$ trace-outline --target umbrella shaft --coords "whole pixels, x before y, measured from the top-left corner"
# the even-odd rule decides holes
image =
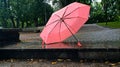
[[[63,20],[63,22],[72,35],[76,40],[78,42],[79,41],[69,28],[65,22]]]
[[[72,34],[74,38],[75,38],[77,42],[79,41],[76,37],[76,36]]]

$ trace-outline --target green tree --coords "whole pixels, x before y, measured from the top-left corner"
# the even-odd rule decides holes
[[[103,18],[104,15],[102,6],[100,2],[92,2],[91,5],[90,17],[87,23],[94,23],[103,21],[104,17]]]
[[[32,14],[31,15],[32,17],[31,18],[35,24],[36,28],[39,24],[38,22],[41,18],[41,21],[40,21],[42,25],[46,24],[46,22],[50,16],[53,11],[52,7],[46,3],[45,4],[43,0],[34,0],[34,3],[33,1],[30,11],[31,9]]]
[[[118,2],[120,1],[116,0],[108,0],[110,1],[106,0],[102,0],[102,4],[104,11],[104,17],[105,19],[104,20],[106,21],[106,25],[107,25],[107,21],[114,21],[118,18],[119,12],[119,7],[117,6],[119,6]]]
[[[93,0],[54,0],[53,3],[59,2],[59,3],[61,7],[61,8],[73,2],[79,2],[84,3],[90,5],[92,1]]]
[[[7,20],[9,16],[8,14],[9,14],[8,10],[9,6],[8,5],[8,1],[6,0],[1,0],[0,3],[0,16],[1,24],[3,27],[7,27]]]
[[[35,24],[36,27],[40,25],[42,25],[46,24],[46,22],[50,16],[53,11],[53,10],[50,5],[49,5],[42,0],[0,0],[0,25],[4,27],[6,27],[10,26],[11,27],[18,28],[31,27],[31,25]]]

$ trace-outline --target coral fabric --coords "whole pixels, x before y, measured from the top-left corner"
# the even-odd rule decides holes
[[[42,39],[46,44],[58,42],[62,42],[63,41],[77,32],[84,24],[88,19],[89,15],[90,6],[80,3],[76,2],[72,3],[65,7],[53,13],[47,23],[43,30],[40,34],[40,36]]]

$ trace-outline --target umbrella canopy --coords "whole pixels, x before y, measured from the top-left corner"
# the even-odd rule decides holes
[[[67,38],[73,35],[74,37],[74,35],[83,25],[88,19],[89,14],[90,6],[80,3],[76,2],[72,3],[65,7],[53,13],[47,23],[40,35],[40,36],[42,39],[46,44],[58,42],[62,42],[63,41]]]

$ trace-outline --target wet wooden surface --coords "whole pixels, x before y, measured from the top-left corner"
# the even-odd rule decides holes
[[[94,25],[86,25],[75,35],[79,40],[82,46],[82,47],[77,46],[77,43],[73,37],[71,37],[64,41],[64,45],[60,43],[52,44],[50,45],[54,45],[54,47],[49,45],[49,49],[43,48],[42,49],[41,42],[41,38],[39,36],[40,33],[33,33],[27,32],[29,33],[20,32],[20,38],[21,42],[15,42],[9,43],[11,42],[0,43],[1,47],[0,45],[0,59],[8,59],[13,58],[24,59],[39,58],[37,59],[44,58],[68,58],[85,59],[83,60],[87,59],[94,60],[94,59],[108,61],[106,60],[117,61],[117,63],[120,59],[120,34],[120,29],[113,29],[105,28]],[[56,45],[58,45],[57,48],[56,47],[55,49]],[[25,61],[22,61],[23,62],[25,63]],[[21,60],[20,62],[21,64]],[[15,63],[16,65],[16,62]]]
[[[58,47],[59,48],[78,48],[76,49],[80,48],[78,49],[85,48],[106,48],[104,49],[114,48],[119,49],[120,47],[120,34],[119,36],[120,32],[120,29],[111,29],[102,27],[95,24],[91,24],[93,25],[86,25],[81,28],[79,32],[75,35],[79,40],[82,46],[82,47],[77,46],[77,44],[76,40],[72,37],[69,38],[64,41],[64,43],[60,44],[62,43],[57,43],[49,45],[45,46],[48,47],[52,48],[52,45],[56,48]],[[0,49],[42,49],[42,45],[41,44],[42,40],[39,36],[40,33],[35,33],[31,32],[25,33],[27,32],[20,32],[20,38],[21,42],[15,43],[8,43],[10,42],[6,43],[7,42],[3,43],[0,43],[0,45],[2,45],[2,47],[0,47]]]

